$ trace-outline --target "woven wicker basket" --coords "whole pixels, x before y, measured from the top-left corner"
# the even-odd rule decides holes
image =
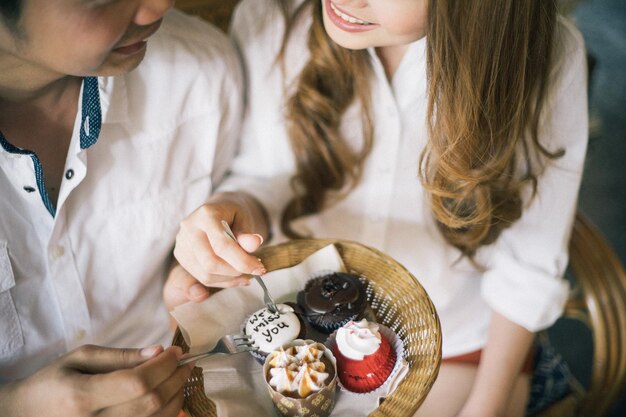
[[[354,242],[338,240],[297,240],[286,243],[262,248],[257,253],[269,271],[291,267],[299,263],[314,252],[331,243],[335,244],[348,270],[366,277],[373,291],[368,297],[368,301],[378,321],[395,331],[404,342],[405,357],[409,365],[408,373],[396,390],[375,410],[368,416],[373,417],[411,417],[425,398],[437,375],[441,359],[441,332],[439,320],[433,304],[423,288],[407,270],[388,256],[376,250]],[[185,388],[185,410],[190,417],[217,417],[215,405],[204,393],[202,370],[196,367]],[[177,330],[172,344],[188,349],[180,332]]]

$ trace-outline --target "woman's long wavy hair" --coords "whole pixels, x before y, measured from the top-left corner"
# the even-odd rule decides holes
[[[312,1],[313,20],[308,39],[310,59],[299,76],[295,92],[288,100],[286,117],[288,122],[288,132],[295,157],[297,170],[291,182],[296,195],[284,208],[280,227],[286,235],[293,238],[303,237],[293,230],[291,222],[299,217],[319,212],[326,206],[344,195],[357,184],[361,176],[364,161],[371,149],[373,137],[370,113],[369,62],[366,51],[352,51],[339,46],[329,39],[323,26],[321,1]],[[340,126],[343,115],[357,97],[362,106],[362,121],[364,129],[363,145],[361,149],[351,149],[340,132]],[[290,33],[301,14],[311,6],[307,0],[295,11],[289,10],[289,1],[280,0],[285,16],[289,16],[285,38],[279,59],[284,55]]]
[[[538,129],[543,106],[546,99],[554,45],[557,10],[555,0],[430,0],[428,4],[427,61],[428,95],[428,145],[419,158],[419,176],[430,197],[432,213],[445,239],[471,258],[480,246],[492,243],[504,229],[520,218],[523,209],[522,188],[528,183],[536,191],[536,182],[545,158],[557,158],[561,153],[551,153],[538,142]],[[307,39],[311,57],[305,66],[287,103],[288,130],[298,169],[292,180],[295,196],[284,209],[281,226],[285,234],[293,238],[302,237],[292,229],[292,220],[318,212],[353,188],[359,181],[364,161],[371,149],[373,128],[370,113],[370,92],[368,84],[371,70],[366,52],[347,50],[335,44],[327,35],[323,26],[321,0],[307,0],[295,11],[289,10],[288,1],[279,0],[288,22],[282,54],[285,50],[291,30],[304,10],[310,8],[313,14],[313,22]],[[364,142],[362,149],[352,151],[340,133],[340,122],[345,111],[356,99],[360,101],[363,116]]]

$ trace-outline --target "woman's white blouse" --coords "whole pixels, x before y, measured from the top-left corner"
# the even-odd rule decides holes
[[[205,202],[215,185],[224,177],[236,148],[243,107],[243,87],[240,62],[231,41],[218,30],[197,19],[172,11],[164,20],[162,27],[149,41],[145,59],[134,71],[118,77],[99,77],[96,88],[99,92],[103,126],[96,143],[84,149],[80,141],[80,131],[89,125],[81,122],[81,102],[65,166],[67,175],[63,178],[55,217],[46,209],[38,192],[31,157],[0,150],[0,382],[26,376],[70,350],[87,343],[116,347],[140,347],[158,343],[170,345],[169,317],[162,301],[162,291],[180,221],[192,211]]]
[[[370,55],[374,74],[371,80],[375,132],[374,149],[366,162],[362,181],[347,198],[318,215],[299,220],[297,229],[310,231],[314,236],[355,240],[383,251],[404,265],[422,284],[435,304],[442,324],[444,357],[470,352],[485,345],[492,309],[531,331],[547,328],[561,315],[568,293],[568,284],[563,278],[568,259],[567,249],[584,162],[587,143],[586,61],[582,37],[571,24],[562,19],[558,27],[561,55],[555,67],[553,84],[540,131],[540,140],[550,150],[565,148],[565,156],[551,162],[539,180],[538,194],[527,206],[521,219],[502,233],[496,244],[480,249],[477,258],[487,269],[480,273],[453,247],[445,243],[432,218],[426,194],[418,178],[418,159],[427,141],[426,108],[425,38],[411,44],[391,82],[387,81],[382,65],[372,49]],[[232,34],[243,56],[248,88],[246,117],[243,129],[242,147],[223,189],[240,189],[252,194],[267,206],[274,220],[274,233],[278,240],[284,240],[276,226],[280,211],[289,196],[289,181],[295,166],[285,128],[283,86],[292,86],[295,77],[307,61],[306,39],[310,18],[305,18],[294,31],[285,58],[286,79],[275,61],[284,29],[283,19],[272,0],[244,0],[237,9],[232,26]],[[344,118],[342,132],[355,146],[359,146],[362,131],[357,106],[352,106]]]

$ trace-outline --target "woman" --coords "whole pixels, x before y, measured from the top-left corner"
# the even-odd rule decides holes
[[[568,288],[562,276],[567,263],[567,245],[583,168],[587,133],[585,55],[581,37],[571,25],[558,18],[555,1],[488,0],[477,2],[409,0],[313,0],[307,1],[243,0],[233,20],[232,33],[241,50],[248,75],[248,107],[242,146],[223,191],[242,191],[261,202],[280,227],[277,238],[307,236],[352,239],[384,251],[406,266],[427,290],[437,309],[442,323],[444,360],[438,378],[417,416],[522,416],[528,400],[530,349],[535,332],[550,326],[561,315]],[[179,243],[187,242],[192,230],[201,230],[209,236],[203,246],[213,259],[202,268],[192,251],[178,250],[180,264],[208,276],[240,276],[238,265],[252,260],[220,237],[217,219],[229,220],[236,233],[256,231],[263,218],[252,219],[239,208],[216,203],[203,208],[212,221],[197,223],[179,234]]]

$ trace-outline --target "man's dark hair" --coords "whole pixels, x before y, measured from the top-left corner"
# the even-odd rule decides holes
[[[16,28],[20,19],[23,2],[23,0],[0,0],[0,18],[11,28]]]

